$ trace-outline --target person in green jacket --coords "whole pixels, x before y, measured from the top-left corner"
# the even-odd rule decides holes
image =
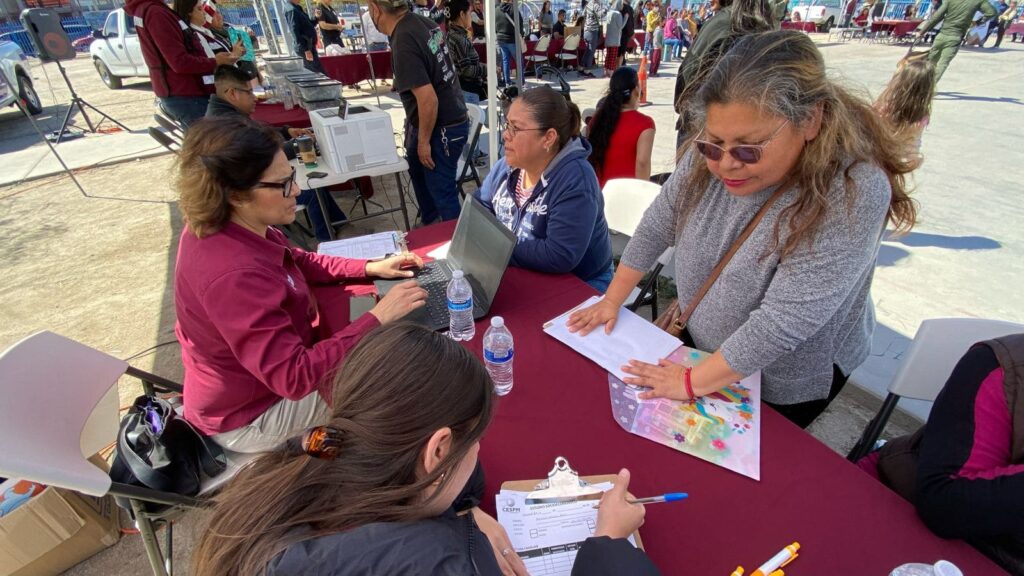
[[[917,38],[921,37],[942,21],[942,26],[935,38],[928,56],[929,60],[936,66],[936,83],[940,80],[947,67],[959,50],[964,38],[969,30],[976,25],[973,20],[975,13],[979,11],[983,14],[982,22],[990,20],[998,15],[994,7],[986,0],[945,0],[929,19],[918,27],[916,32]]]

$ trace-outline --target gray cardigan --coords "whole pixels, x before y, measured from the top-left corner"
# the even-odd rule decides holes
[[[829,392],[835,363],[847,375],[868,355],[875,319],[869,292],[892,189],[880,167],[860,163],[848,170],[856,186],[852,199],[848,201],[842,173],[832,182],[828,194],[829,208],[812,246],[804,242],[782,262],[777,251],[766,255],[781,211],[796,199],[796,187],[786,192],[771,208],[695,310],[687,326],[699,350],[720,350],[731,368],[745,375],[762,370],[762,398],[771,403],[790,404],[826,398]],[[675,232],[677,191],[686,178],[688,158],[684,158],[647,211],[624,253],[621,262],[636,270],[648,270],[664,250],[675,244],[675,277],[681,307],[685,308],[744,227],[772,194],[774,187],[743,198],[729,194],[718,178],[713,180],[677,238]],[[788,233],[785,221],[779,229],[783,244]]]

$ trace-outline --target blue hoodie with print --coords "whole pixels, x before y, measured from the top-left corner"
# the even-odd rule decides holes
[[[605,219],[603,197],[593,167],[586,161],[592,149],[588,141],[578,137],[569,141],[548,165],[529,199],[520,207],[516,205],[514,198],[517,183],[522,171],[508,166],[503,157],[493,167],[476,195],[518,239],[511,261],[512,265],[548,273],[572,273],[586,282],[607,271],[612,264],[612,253],[608,227]]]

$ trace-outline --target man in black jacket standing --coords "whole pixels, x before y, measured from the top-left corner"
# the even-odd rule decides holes
[[[290,25],[294,36],[296,53],[304,58],[304,65],[306,69],[315,72],[323,73],[317,50],[317,35],[315,25],[302,6],[302,0],[290,0],[292,5],[286,14],[286,18]]]

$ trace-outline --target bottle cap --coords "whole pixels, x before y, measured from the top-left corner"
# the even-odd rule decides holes
[[[938,576],[963,576],[962,571],[956,566],[948,561],[940,560],[933,565],[934,572]]]
[[[455,279],[459,279],[464,278],[464,274],[462,270],[453,270],[452,273],[452,278]]]
[[[496,328],[504,327],[505,323],[503,317],[499,316],[495,316],[491,318],[490,325]]]

